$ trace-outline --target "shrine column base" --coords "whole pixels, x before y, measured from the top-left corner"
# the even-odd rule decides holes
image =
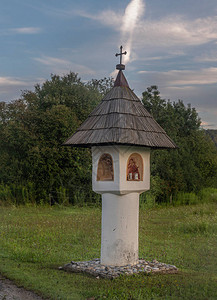
[[[131,193],[123,195],[119,195],[108,193],[103,193],[102,196],[102,222],[101,245],[101,264],[108,265],[119,266],[123,266],[128,264],[132,265],[138,263],[138,235],[139,213],[139,193]]]

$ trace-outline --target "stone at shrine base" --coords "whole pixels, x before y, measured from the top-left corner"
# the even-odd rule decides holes
[[[131,275],[141,273],[150,274],[148,273],[155,274],[155,273],[162,274],[168,274],[177,273],[178,269],[173,265],[162,263],[155,260],[150,262],[143,259],[139,259],[137,264],[133,265],[117,266],[106,266],[100,263],[100,259],[92,259],[94,260],[86,261],[72,262],[63,266],[64,267],[59,267],[59,270],[63,270],[68,272],[79,273],[86,273],[91,275],[97,278],[102,278],[113,279],[118,277],[121,275]]]

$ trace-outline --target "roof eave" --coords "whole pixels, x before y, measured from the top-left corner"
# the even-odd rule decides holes
[[[174,149],[172,150],[179,148],[177,145],[174,145],[174,147],[164,146],[153,146],[141,144],[123,143],[112,142],[110,143],[99,143],[81,144],[69,144],[63,143],[62,146],[67,146],[75,148],[90,148],[96,146],[130,146],[139,147],[148,148],[154,150],[158,150],[165,149],[165,150]]]

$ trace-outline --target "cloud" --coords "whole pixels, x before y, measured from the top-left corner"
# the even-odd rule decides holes
[[[149,20],[141,22],[138,26],[135,39],[139,45],[145,41],[146,45],[156,45],[167,48],[172,46],[176,46],[180,45],[182,47],[205,44],[205,43],[216,40],[217,36],[217,30],[216,32],[217,22],[217,16],[213,17],[201,18],[193,20],[188,20],[183,17],[178,15],[163,18],[160,20]]]
[[[198,70],[172,70],[160,72],[156,71],[140,71],[137,73],[142,74],[146,74],[151,77],[155,78],[155,82],[159,80],[165,84],[171,87],[172,86],[182,86],[201,85],[205,85],[216,84],[217,82],[217,68],[212,67],[210,68],[205,68]]]
[[[51,66],[60,64],[61,65],[67,65],[71,63],[67,60],[56,58],[54,57],[44,56],[40,58],[35,58],[33,59],[45,65]]]
[[[94,75],[95,73],[95,71],[83,65],[77,64],[65,59],[47,56],[41,56],[43,57],[35,58],[34,59],[35,61],[40,62],[40,63],[49,67],[49,72],[55,73],[58,74],[65,74],[71,71],[76,72],[74,73],[79,73],[79,75]]]
[[[162,98],[174,100],[181,99],[186,103],[191,103],[193,107],[195,107],[203,121],[208,123],[212,128],[217,128],[217,109],[216,105],[217,85],[217,68],[203,68],[195,70],[184,70],[154,71],[139,71],[141,82],[146,82],[147,86],[153,85],[154,84],[158,86],[161,93]]]
[[[140,60],[149,61],[157,61],[170,59],[175,58],[179,56],[184,56],[186,55],[183,51],[171,52],[171,54],[170,51],[167,52],[168,54],[156,56],[148,56],[141,58],[140,59]]]
[[[116,78],[117,74],[118,74],[118,70],[116,69],[110,73],[110,77],[115,78]]]
[[[93,15],[84,11],[80,10],[75,13],[81,17],[87,18],[92,20],[97,21],[104,25],[112,28],[117,31],[120,31],[121,26],[122,22],[122,15],[121,13],[110,10],[108,10],[100,12],[100,14],[95,14]]]
[[[27,90],[25,89],[32,90],[37,82],[40,83],[44,82],[46,80],[43,78],[36,78],[32,79],[26,78],[19,78],[6,76],[2,76],[1,78],[0,76],[0,101],[10,101],[14,99],[18,99],[20,97],[22,89],[23,90]]]
[[[8,30],[8,32],[20,34],[37,34],[41,32],[41,28],[37,27],[20,27],[18,28],[13,28]]]
[[[143,0],[131,0],[129,4],[126,7],[124,13],[116,12],[117,11],[107,10],[103,11],[98,14],[93,15],[84,11],[77,11],[77,14],[82,17],[88,18],[99,22],[105,26],[107,26],[121,33],[121,42],[127,50],[127,55],[123,59],[124,63],[126,63],[130,60],[132,60],[131,53],[132,45],[134,38],[134,32],[137,27],[137,25],[140,21],[140,20],[144,13],[145,8],[145,4]]]
[[[205,54],[200,56],[196,56],[194,59],[195,62],[217,62],[217,54],[215,53],[211,53],[209,54]]]
[[[131,1],[127,6],[125,10],[125,12],[122,18],[121,35],[121,39],[124,44],[125,44],[125,48],[127,49],[127,54],[125,58],[124,56],[124,63],[127,63],[131,58],[132,44],[135,38],[135,29],[137,28],[137,24],[141,21],[140,20],[144,13],[145,9],[145,5],[143,1],[144,0],[131,0]]]
[[[187,86],[183,85],[185,86],[175,86],[167,87],[167,90],[178,91],[184,91],[195,90],[195,87],[193,86]]]
[[[172,58],[175,56],[171,55],[172,56],[169,55],[167,56],[159,56],[147,57],[143,60],[148,61],[163,60]]]
[[[23,81],[19,79],[12,77],[0,77],[0,85],[1,87],[6,86],[15,86],[26,85],[26,81]]]
[[[216,120],[217,114],[217,110],[215,109],[208,109],[202,108],[202,111],[199,111],[199,116],[201,117],[202,123],[202,127],[206,129],[217,129],[217,124]]]
[[[167,48],[175,47],[179,50],[188,46],[201,45],[205,44],[211,41],[216,41],[217,37],[217,16],[209,16],[204,18],[188,19],[181,15],[176,14],[166,16],[160,19],[143,18],[145,6],[143,0],[132,0],[126,8],[125,12],[123,13],[110,10],[103,11],[98,14],[92,15],[83,11],[76,12],[81,16],[95,20],[108,27],[120,32],[121,37],[127,45],[127,40],[124,35],[128,32],[129,45],[131,46],[133,40],[135,48],[139,49],[150,47],[152,48],[156,46],[159,48]]]
[[[213,126],[213,129],[216,129],[215,125],[216,127],[216,124],[215,123],[211,123],[207,121],[202,121],[201,123],[201,127],[203,127],[205,129],[212,129]]]

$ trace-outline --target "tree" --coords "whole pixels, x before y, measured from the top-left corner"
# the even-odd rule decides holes
[[[72,204],[78,198],[84,201],[95,201],[97,195],[92,192],[91,181],[91,154],[89,149],[80,149],[62,146],[63,142],[73,133],[86,118],[112,86],[112,79],[92,80],[84,84],[76,73],[71,73],[62,77],[55,75],[51,75],[51,79],[46,81],[41,85],[36,85],[34,91],[24,91],[19,99],[10,103],[0,102],[0,182],[10,187],[15,196],[16,187],[21,187],[21,194],[25,194],[28,199],[28,194],[33,193],[35,201],[62,202],[69,198]],[[185,106],[181,100],[173,102],[162,99],[156,86],[152,86],[144,92],[142,100],[147,110],[151,112],[156,120],[166,131],[179,147],[179,150],[157,150],[152,152],[152,180],[155,188],[154,193],[158,201],[166,201],[175,196],[178,191],[197,191],[203,187],[216,187],[217,181],[217,151],[213,143],[200,127],[200,120],[195,109],[189,105]]]
[[[215,129],[208,129],[210,130],[206,130],[207,135],[210,136],[210,137],[214,143],[217,148],[217,130]]]
[[[90,150],[86,149],[79,149],[68,147],[63,147],[62,144],[76,129],[87,117],[101,99],[105,91],[111,87],[111,79],[105,79],[83,83],[76,73],[71,73],[62,77],[55,75],[51,75],[51,79],[44,82],[41,86],[37,84],[34,91],[24,91],[20,99],[7,104],[3,102],[1,104],[0,120],[1,138],[0,144],[1,152],[0,162],[1,168],[0,177],[0,181],[5,184],[28,185],[30,182],[35,188],[37,201],[44,200],[48,201],[49,196],[56,201],[61,197],[57,194],[64,190],[72,202],[76,195],[82,191],[84,195],[88,195],[89,198],[93,197],[91,185],[91,157]]]
[[[158,201],[167,201],[176,195],[178,191],[192,192],[197,192],[203,187],[212,186],[216,186],[217,175],[217,152],[210,139],[207,138],[204,131],[200,127],[200,119],[195,109],[189,104],[186,107],[181,99],[176,102],[167,101],[161,98],[157,86],[150,86],[143,94],[142,102],[148,111],[152,114],[155,119],[164,129],[167,133],[175,142],[180,147],[176,150],[164,150],[154,151],[152,154],[152,175],[160,178],[160,183],[162,186],[161,191],[158,195]]]

